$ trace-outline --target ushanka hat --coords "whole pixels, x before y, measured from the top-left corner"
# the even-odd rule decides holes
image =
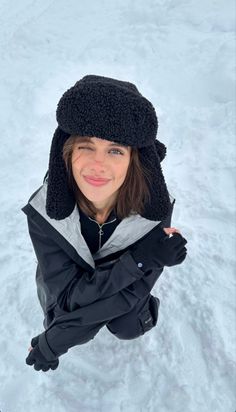
[[[156,139],[158,124],[157,116],[153,105],[140,93],[135,85],[129,82],[96,75],[86,75],[63,94],[58,103],[56,113],[58,125],[54,133],[51,146],[49,160],[49,166],[47,174],[47,187],[46,210],[49,217],[59,220],[66,218],[72,213],[76,202],[74,194],[70,188],[65,163],[62,156],[63,146],[66,141],[71,135],[75,135],[96,137],[138,148],[141,164],[149,171],[150,179],[145,178],[150,192],[150,202],[145,204],[145,209],[142,216],[148,219],[162,221],[170,213],[171,203],[160,163],[166,155],[166,146]]]

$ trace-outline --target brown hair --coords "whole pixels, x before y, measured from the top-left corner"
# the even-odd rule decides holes
[[[146,202],[150,201],[150,193],[145,178],[149,179],[150,177],[148,172],[142,165],[139,159],[139,153],[137,148],[131,147],[131,156],[125,180],[119,189],[115,204],[113,205],[116,214],[119,219],[123,219],[131,214],[136,213],[141,214],[144,210],[144,206]],[[71,135],[66,141],[63,147],[63,158],[67,169],[69,185],[75,196],[76,202],[85,214],[95,219],[97,211],[92,202],[88,200],[80,190],[73,176],[71,161],[72,154],[75,143],[82,137],[78,135]]]

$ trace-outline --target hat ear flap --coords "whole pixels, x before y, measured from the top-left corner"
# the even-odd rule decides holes
[[[167,149],[165,145],[161,142],[157,140],[154,141],[157,152],[158,155],[160,159],[160,162],[162,162],[162,161],[166,156]]]
[[[70,135],[58,127],[57,127],[54,133],[51,145],[49,160],[49,165],[47,185],[46,211],[49,217],[59,220],[69,216],[72,212],[75,206],[75,198],[72,192],[69,187],[68,177],[65,163],[62,156],[63,152],[63,145]]]
[[[142,216],[148,219],[161,221],[167,217],[170,211],[172,205],[170,199],[169,194],[165,180],[160,163],[161,161],[157,152],[157,147],[155,143],[153,145],[139,149],[139,156],[141,163],[144,167],[149,173],[149,178],[145,177],[146,182],[150,193],[150,202],[145,204],[145,209]],[[162,147],[162,155],[164,152],[164,148],[165,146],[161,143],[158,148]]]

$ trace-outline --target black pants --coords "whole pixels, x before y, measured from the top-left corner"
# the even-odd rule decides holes
[[[153,296],[150,294],[140,301],[133,309],[133,310],[126,314],[112,320],[107,323],[106,326],[111,333],[116,337],[120,339],[128,340],[137,338],[150,330],[156,326],[158,318],[158,310],[160,302],[158,298]]]

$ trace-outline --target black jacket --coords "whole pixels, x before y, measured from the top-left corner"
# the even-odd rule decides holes
[[[129,312],[144,297],[148,295],[164,268],[154,268],[145,273],[138,267],[130,252],[131,247],[157,225],[164,227],[170,226],[175,199],[171,196],[172,210],[166,220],[161,222],[148,220],[138,215],[132,215],[118,222],[113,232],[100,249],[92,253],[81,231],[80,211],[76,205],[70,216],[62,220],[51,219],[46,213],[45,206],[46,202],[47,180],[31,197],[28,202],[21,210],[27,215],[27,220],[29,232],[37,259],[36,280],[38,297],[45,316],[43,324],[46,331],[40,335],[39,347],[42,352],[47,359],[53,358],[67,352],[70,347],[83,343],[85,332],[99,324],[104,325],[110,320]]]

